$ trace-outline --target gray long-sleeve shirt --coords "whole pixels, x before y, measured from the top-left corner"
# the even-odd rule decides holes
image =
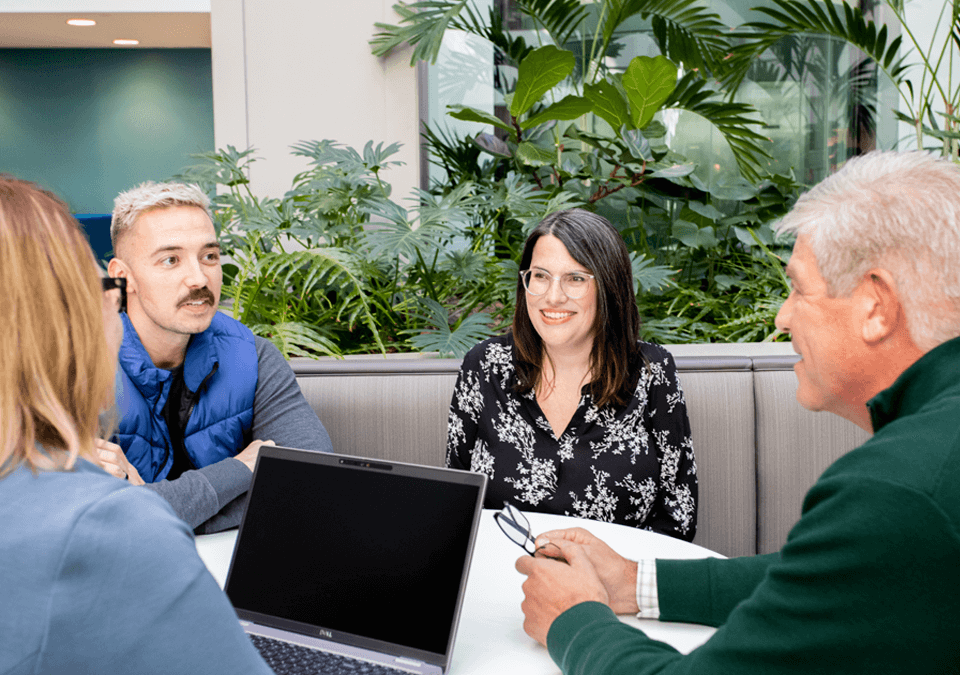
[[[253,424],[250,438],[244,440],[244,446],[234,449],[238,454],[252,440],[273,440],[277,445],[323,452],[333,452],[332,444],[327,432],[303,395],[288,363],[272,343],[262,337],[255,337],[258,360],[258,380],[255,392]],[[253,474],[240,460],[229,458],[199,469],[187,471],[174,480],[163,480],[143,486],[162,496],[173,508],[174,512],[199,534],[215,532],[239,526],[244,509],[246,494]]]

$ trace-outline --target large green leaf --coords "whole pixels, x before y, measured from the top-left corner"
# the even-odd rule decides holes
[[[615,131],[631,122],[627,102],[617,87],[607,80],[601,80],[593,84],[587,83],[584,87],[584,95],[593,105],[593,113],[605,120]]]
[[[511,115],[516,118],[528,111],[543,95],[570,75],[573,71],[575,64],[575,58],[572,52],[560,49],[552,45],[547,45],[531,51],[520,65],[513,99],[510,106]]]
[[[480,133],[472,139],[474,144],[484,151],[495,156],[509,158],[513,155],[508,145],[502,140],[491,134],[484,133]]]
[[[425,328],[409,329],[402,332],[412,335],[410,341],[419,351],[437,351],[442,356],[452,356],[460,359],[478,342],[491,336],[493,332],[487,325],[491,318],[484,313],[476,313],[462,318],[456,328],[451,329],[449,310],[431,298],[426,298],[421,301],[422,309],[415,313],[416,317],[429,325]]]
[[[516,133],[513,128],[492,114],[477,109],[462,105],[448,105],[449,115],[455,119],[493,125],[512,133]]]
[[[693,162],[686,162],[681,164],[672,164],[661,168],[657,168],[649,174],[649,178],[678,178],[690,175],[695,171],[697,165]]]
[[[557,159],[556,153],[544,148],[540,147],[530,142],[523,141],[518,147],[516,151],[515,156],[525,164],[532,166],[541,166],[551,164]]]
[[[673,236],[691,248],[707,248],[715,246],[719,243],[715,234],[714,228],[711,225],[700,229],[696,224],[681,220],[676,220],[673,225],[672,232]]]
[[[570,120],[575,119],[591,111],[594,105],[588,98],[572,95],[568,95],[542,111],[530,117],[520,124],[521,129],[526,129],[553,120]]]
[[[677,67],[663,56],[652,57],[638,56],[631,60],[621,80],[630,102],[632,119],[635,126],[642,129],[652,120],[654,115],[671,95],[677,83]]]

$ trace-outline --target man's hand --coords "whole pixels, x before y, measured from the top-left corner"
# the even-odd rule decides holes
[[[536,538],[537,547],[550,543],[558,545],[562,541],[574,542],[580,546],[595,570],[609,597],[609,605],[616,614],[636,614],[639,610],[636,599],[637,563],[622,557],[601,540],[581,527],[544,532]]]
[[[525,598],[520,606],[525,616],[524,631],[545,646],[547,634],[554,620],[567,609],[586,601],[595,601],[607,604],[609,597],[585,550],[578,544],[567,539],[559,538],[553,542],[567,562],[547,558],[524,556],[517,560],[516,569],[527,577],[522,586]]]
[[[134,466],[128,462],[122,449],[119,445],[100,439],[94,439],[94,444],[97,451],[100,466],[107,472],[116,477],[127,480],[133,485],[141,485],[145,483]]]
[[[255,467],[256,462],[261,446],[266,445],[275,445],[275,441],[269,440],[266,441],[256,440],[249,444],[246,448],[234,457],[243,463],[253,472]]]

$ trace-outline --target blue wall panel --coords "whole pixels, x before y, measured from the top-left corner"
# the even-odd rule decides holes
[[[115,194],[145,180],[165,180],[192,162],[187,155],[214,149],[211,59],[209,49],[0,49],[0,171],[40,183],[65,199],[75,213],[110,213]]]

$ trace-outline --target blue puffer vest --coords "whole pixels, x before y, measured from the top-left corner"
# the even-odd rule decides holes
[[[251,331],[240,323],[218,312],[207,330],[192,337],[185,356],[183,376],[185,387],[191,392],[200,393],[184,429],[184,443],[187,453],[198,468],[237,455],[252,427],[255,392],[258,379],[258,362],[254,337]],[[173,453],[166,421],[162,414],[171,386],[171,371],[155,367],[127,315],[123,314],[124,336],[119,355],[120,369],[117,396],[119,415],[117,438],[128,459],[147,483],[159,481],[169,473],[173,463]]]

